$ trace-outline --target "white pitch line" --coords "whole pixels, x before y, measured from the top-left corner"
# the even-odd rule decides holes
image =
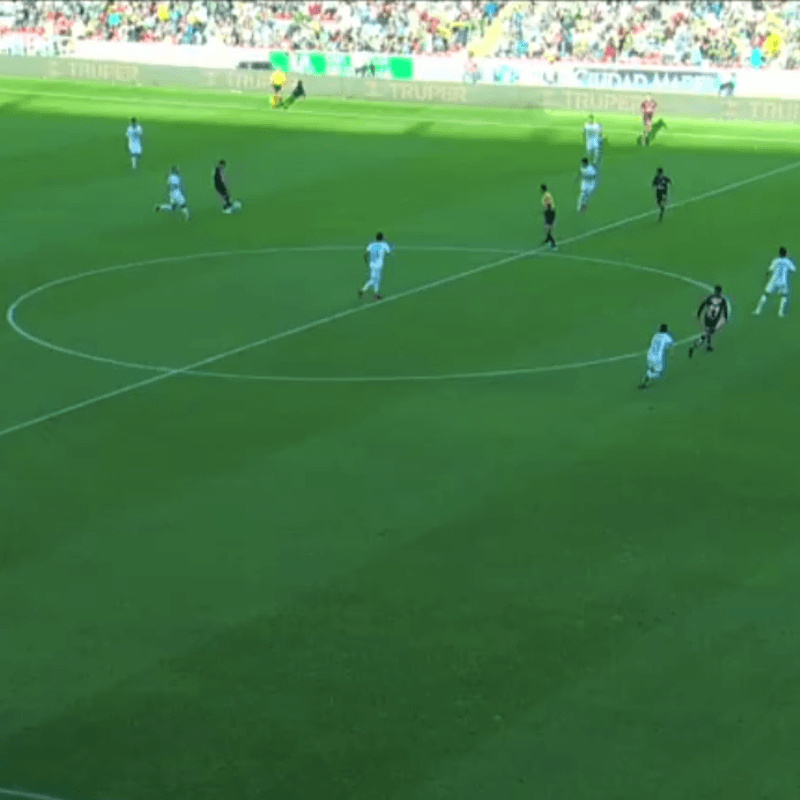
[[[482,120],[448,117],[424,117],[409,115],[385,115],[357,112],[326,111],[306,108],[292,108],[291,116],[324,117],[373,121],[384,124],[395,122],[408,123],[441,124],[450,126],[477,127],[492,127],[530,131],[550,129],[554,125],[517,122],[507,122],[500,120]],[[30,91],[3,88],[0,84],[0,95],[25,96],[129,105],[133,102],[143,105],[162,106],[175,109],[177,100],[173,99],[145,98],[128,98],[116,96],[94,95],[64,92]],[[748,134],[710,134],[668,130],[661,136],[682,138],[703,139],[714,141],[735,141],[739,143],[754,142],[799,145],[800,140],[768,137],[755,137]],[[228,103],[194,102],[181,97],[178,106],[198,109],[264,112],[266,105],[248,105]],[[723,125],[736,121],[722,120]],[[612,126],[606,125],[606,129],[617,129]],[[720,121],[716,119],[714,125],[719,125]],[[285,118],[281,116],[273,119]]]
[[[225,359],[348,317],[360,313],[461,280],[539,253],[545,248],[538,247],[493,261],[483,265],[412,288],[391,296],[378,303],[350,308],[197,361],[118,388],[5,428],[0,431],[0,438],[58,418],[71,413],[158,383],[168,378],[192,372]],[[672,204],[672,209],[701,201],[797,168],[800,164],[799,160],[783,166],[740,181],[730,183],[718,188]],[[652,216],[653,211],[646,211],[562,240],[562,244],[574,243],[591,237]]]
[[[32,298],[51,289],[81,280],[106,274],[155,265],[213,258],[224,258],[246,255],[265,255],[295,252],[362,252],[363,248],[351,245],[294,246],[222,251],[163,257],[85,271],[53,280],[32,289],[17,298],[7,309],[6,320],[10,327],[21,337],[45,349],[61,354],[111,366],[161,373],[173,371],[172,367],[122,360],[107,356],[95,355],[60,345],[42,338],[24,329],[17,321],[16,317],[22,305]],[[508,254],[519,253],[517,249],[453,246],[403,245],[403,252],[448,252],[477,254],[496,253]],[[216,377],[215,373],[186,371],[186,375]]]
[[[22,800],[62,800],[64,799],[52,795],[0,787],[0,795],[11,797],[22,798]]]
[[[227,380],[286,383],[349,384],[417,382],[428,382],[515,377],[571,370],[614,363],[643,355],[643,351],[585,361],[527,367],[468,372],[419,375],[410,374],[375,376],[294,376],[236,373],[201,370],[186,371],[185,375]],[[170,372],[172,367],[148,363],[125,361],[111,357],[96,355],[64,347],[40,338],[22,328],[16,321],[14,312],[25,299],[53,285],[52,281],[24,295],[9,307],[7,321],[17,333],[31,342],[51,351],[93,362],[154,373]],[[658,268],[639,265],[617,260],[557,253],[549,257],[620,267],[670,278],[710,291],[709,285],[690,277]],[[146,261],[74,275],[73,280],[118,269],[145,266],[154,262]],[[205,256],[199,253],[193,256],[179,257],[168,257],[170,261],[191,260]],[[470,251],[470,248],[458,248],[438,247],[431,250]],[[283,252],[282,248],[267,248],[264,252]],[[428,250],[419,245],[403,249]],[[230,256],[238,252],[231,251]],[[165,261],[159,258],[158,263]]]

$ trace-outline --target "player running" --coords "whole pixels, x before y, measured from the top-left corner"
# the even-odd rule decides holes
[[[126,137],[132,168],[136,169],[142,153],[142,144],[143,132],[142,127],[138,122],[136,118],[132,118],[129,125],[126,130]]]
[[[655,176],[651,184],[655,191],[655,198],[657,206],[659,209],[659,222],[663,220],[665,209],[668,203],[668,197],[671,184],[671,180],[664,172],[663,168],[658,168]]]
[[[695,349],[704,345],[709,353],[713,351],[712,338],[729,319],[729,303],[722,293],[722,287],[718,285],[714,287],[714,292],[706,297],[699,306],[697,313],[698,320],[702,317],[702,333],[689,349],[688,354],[691,359]]]
[[[187,221],[190,219],[190,214],[187,204],[181,178],[177,167],[173,166],[168,176],[167,181],[169,200],[167,204],[155,205],[155,211],[173,211],[180,210]]]
[[[226,160],[220,160],[215,167],[213,177],[213,181],[214,187],[222,202],[223,206],[223,213],[230,214],[240,209],[241,205],[241,201],[231,201],[224,172],[226,165]]]
[[[581,164],[579,172],[580,188],[577,209],[580,213],[585,213],[589,198],[593,195],[597,187],[598,169],[594,164],[590,164],[588,158],[583,158]]]
[[[787,255],[786,247],[780,247],[779,252],[779,257],[772,261],[767,271],[768,281],[753,313],[755,316],[760,314],[770,295],[780,295],[778,317],[786,317],[786,307],[788,303],[789,289],[789,278],[796,270],[795,264]]]
[[[540,188],[542,192],[543,218],[544,230],[546,237],[542,244],[547,244],[551,250],[556,250],[557,246],[552,234],[556,218],[556,212],[554,200],[546,185],[542,184]]]
[[[643,146],[649,145],[649,139],[652,129],[653,118],[658,104],[648,95],[645,98],[640,107],[642,116],[643,131],[641,141]]]
[[[587,157],[592,164],[598,165],[602,154],[602,140],[603,136],[602,125],[595,121],[594,115],[590,115],[587,122],[584,126],[583,133]]]
[[[378,300],[382,299],[380,292],[380,285],[384,260],[387,255],[393,252],[394,248],[393,246],[384,241],[383,233],[378,232],[374,241],[367,246],[364,256],[364,261],[369,270],[369,277],[365,284],[358,292],[358,297],[363,298],[364,294],[371,288],[373,292],[373,299]]]
[[[669,332],[667,324],[662,324],[656,334],[652,337],[650,346],[647,353],[647,362],[646,371],[642,381],[638,388],[643,389],[647,388],[650,381],[662,378],[665,369],[666,353],[674,345],[674,340]]]

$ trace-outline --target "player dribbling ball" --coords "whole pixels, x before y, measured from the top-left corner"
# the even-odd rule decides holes
[[[219,160],[214,168],[213,181],[214,187],[223,205],[223,213],[230,214],[240,209],[242,205],[240,201],[232,201],[227,186],[227,182],[224,171],[226,166],[226,160]]]

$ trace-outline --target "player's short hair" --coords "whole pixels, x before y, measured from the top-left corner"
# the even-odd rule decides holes
[[[376,241],[380,241],[383,240],[384,236],[382,232],[378,232],[376,235]]]
[[[581,163],[587,165],[589,164],[588,158],[585,157],[581,159]]]
[[[716,285],[714,288],[714,292],[717,294],[721,294],[722,292],[722,286],[720,285]]]
[[[591,113],[588,117],[588,121],[591,122],[595,121],[594,120],[594,115],[592,114]]]
[[[547,185],[545,184],[541,184],[541,191],[546,192],[547,190]]]
[[[178,172],[178,167],[175,165],[174,164],[171,168],[171,172],[176,173]]]
[[[668,324],[664,323],[660,325],[659,330],[660,332],[664,333],[668,332]]]
[[[223,158],[218,161],[218,165],[221,166],[226,166],[226,162]]]
[[[663,168],[659,167],[656,171],[657,174],[663,174]]]
[[[136,118],[134,117],[132,117],[131,120],[131,124],[136,124],[137,122]]]
[[[779,255],[782,257],[786,257],[787,253],[787,249],[784,247],[780,247],[779,251]]]

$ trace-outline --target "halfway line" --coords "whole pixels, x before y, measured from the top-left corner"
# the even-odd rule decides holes
[[[0,430],[0,438],[64,416],[71,413],[160,382],[171,377],[192,372],[231,357],[257,348],[375,308],[379,308],[389,303],[458,281],[542,252],[544,248],[540,246],[535,248],[505,257],[471,269],[392,295],[376,304],[354,307],[320,318],[258,340],[174,369],[162,372],[148,378],[141,380]],[[718,188],[672,204],[672,209],[700,201],[796,168],[800,165],[799,160],[786,165],[746,179],[728,184]],[[570,244],[651,216],[653,211],[646,211],[562,240],[562,244]]]

